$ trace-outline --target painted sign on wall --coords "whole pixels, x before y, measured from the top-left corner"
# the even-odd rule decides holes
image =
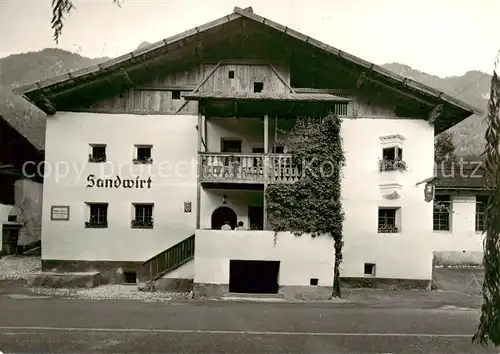
[[[51,206],[51,220],[69,221],[69,215],[70,207],[68,206]]]
[[[146,188],[150,189],[152,181],[150,177],[147,179],[139,179],[138,175],[135,179],[123,179],[118,176],[111,178],[101,179],[103,178],[96,178],[95,174],[90,174],[87,178],[87,183],[86,187],[91,188],[129,188],[142,189]]]

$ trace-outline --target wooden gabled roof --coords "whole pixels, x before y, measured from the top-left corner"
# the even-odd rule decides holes
[[[60,97],[66,89],[78,87],[106,76],[127,75],[125,70],[147,61],[151,61],[159,56],[167,54],[174,48],[182,46],[184,41],[211,31],[218,27],[223,26],[243,18],[261,24],[292,38],[311,46],[311,50],[316,49],[349,63],[358,70],[365,73],[367,77],[386,87],[393,89],[411,98],[419,100],[429,100],[437,104],[445,104],[453,110],[451,121],[443,125],[440,130],[446,129],[473,114],[482,114],[479,110],[472,106],[447,94],[408,78],[396,74],[389,70],[328,45],[280,24],[253,13],[251,8],[243,9],[235,7],[233,13],[171,37],[162,40],[106,62],[49,79],[26,85],[15,90],[47,114],[54,114],[57,108],[51,100],[51,95],[56,93]]]

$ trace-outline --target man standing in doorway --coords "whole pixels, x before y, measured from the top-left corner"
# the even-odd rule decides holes
[[[222,227],[221,226],[221,230],[232,230],[232,226],[231,228],[229,221],[226,221]]]

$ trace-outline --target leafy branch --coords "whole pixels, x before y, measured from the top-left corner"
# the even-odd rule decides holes
[[[71,0],[52,0],[52,14],[51,27],[54,32],[53,37],[57,45],[59,42],[59,38],[61,37],[64,24],[65,16],[70,14],[72,10],[76,10],[76,8]],[[112,0],[114,4],[121,8],[121,3],[125,0]]]
[[[492,191],[488,204],[486,215],[486,235],[484,241],[484,255],[483,259],[484,273],[484,278],[482,290],[483,298],[483,303],[481,307],[481,317],[477,332],[473,337],[473,341],[486,347],[490,342],[496,346],[500,346],[500,246],[500,171],[500,155],[498,147],[500,142],[500,50],[495,63],[495,68],[491,82],[490,98],[488,106],[488,113],[486,118],[488,125],[485,135],[486,143],[485,149],[486,161],[485,165],[487,182]]]
[[[286,184],[272,184],[268,186],[266,193],[268,204],[267,208],[270,225],[276,236],[278,231],[291,231],[297,236],[304,234],[309,234],[313,237],[327,235],[334,239],[334,265],[333,288],[332,296],[340,298],[340,265],[342,261],[342,249],[343,245],[342,232],[344,216],[341,200],[341,167],[345,161],[340,133],[341,121],[335,114],[330,114],[326,117],[321,119],[311,118],[298,119],[295,125],[286,136],[286,143],[292,155],[292,164],[300,167],[301,177],[297,182]]]

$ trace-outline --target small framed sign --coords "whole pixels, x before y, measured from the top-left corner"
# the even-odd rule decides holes
[[[192,207],[191,202],[184,202],[184,212],[187,213],[191,213],[192,209]]]
[[[68,206],[51,206],[51,220],[56,221],[68,221],[70,216],[70,207]]]

